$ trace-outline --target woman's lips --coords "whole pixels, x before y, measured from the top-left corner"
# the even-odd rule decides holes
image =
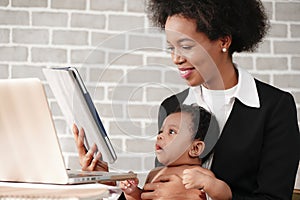
[[[185,79],[188,79],[193,72],[193,70],[196,68],[191,67],[189,68],[179,68],[179,72],[181,77]]]

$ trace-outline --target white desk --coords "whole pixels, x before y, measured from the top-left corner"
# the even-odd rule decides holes
[[[36,199],[34,200],[43,199],[43,200],[50,199],[66,199],[79,200],[83,199],[104,200],[117,200],[119,196],[120,196],[122,192],[120,188],[101,184],[90,184],[68,185],[61,185],[41,184],[19,183],[4,182],[0,182],[0,199],[23,199],[21,200],[30,199]]]

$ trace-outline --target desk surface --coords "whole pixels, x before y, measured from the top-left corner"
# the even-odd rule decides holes
[[[118,198],[122,192],[120,188],[116,187],[108,186],[101,184],[91,184],[69,185],[61,185],[41,184],[19,183],[14,183],[0,182],[0,198],[3,199],[7,198],[10,199],[37,199],[79,199],[77,200],[84,199],[99,199],[108,198],[113,200]]]

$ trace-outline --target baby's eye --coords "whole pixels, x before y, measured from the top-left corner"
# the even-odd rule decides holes
[[[169,134],[173,135],[171,134],[176,134],[176,131],[172,129],[169,130]]]
[[[157,133],[160,134],[164,131],[161,130]]]

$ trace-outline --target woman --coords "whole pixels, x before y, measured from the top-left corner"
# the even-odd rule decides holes
[[[291,199],[296,174],[299,162],[299,131],[295,104],[292,95],[255,79],[247,72],[231,60],[234,52],[253,51],[266,34],[268,27],[268,22],[261,1],[255,0],[150,0],[148,7],[149,12],[154,23],[164,29],[173,61],[178,67],[181,77],[185,79],[190,88],[166,99],[161,105],[158,122],[160,127],[166,116],[174,111],[179,105],[196,103],[215,114],[221,129],[220,136],[212,155],[207,160],[205,164],[214,174],[215,178],[223,181],[229,186],[231,195],[228,199]],[[180,186],[181,180],[177,175],[161,176],[156,183],[145,184],[142,199],[200,199],[201,192],[188,192]],[[92,169],[96,166],[97,161],[93,163],[91,154],[86,154],[77,138],[83,168]]]

